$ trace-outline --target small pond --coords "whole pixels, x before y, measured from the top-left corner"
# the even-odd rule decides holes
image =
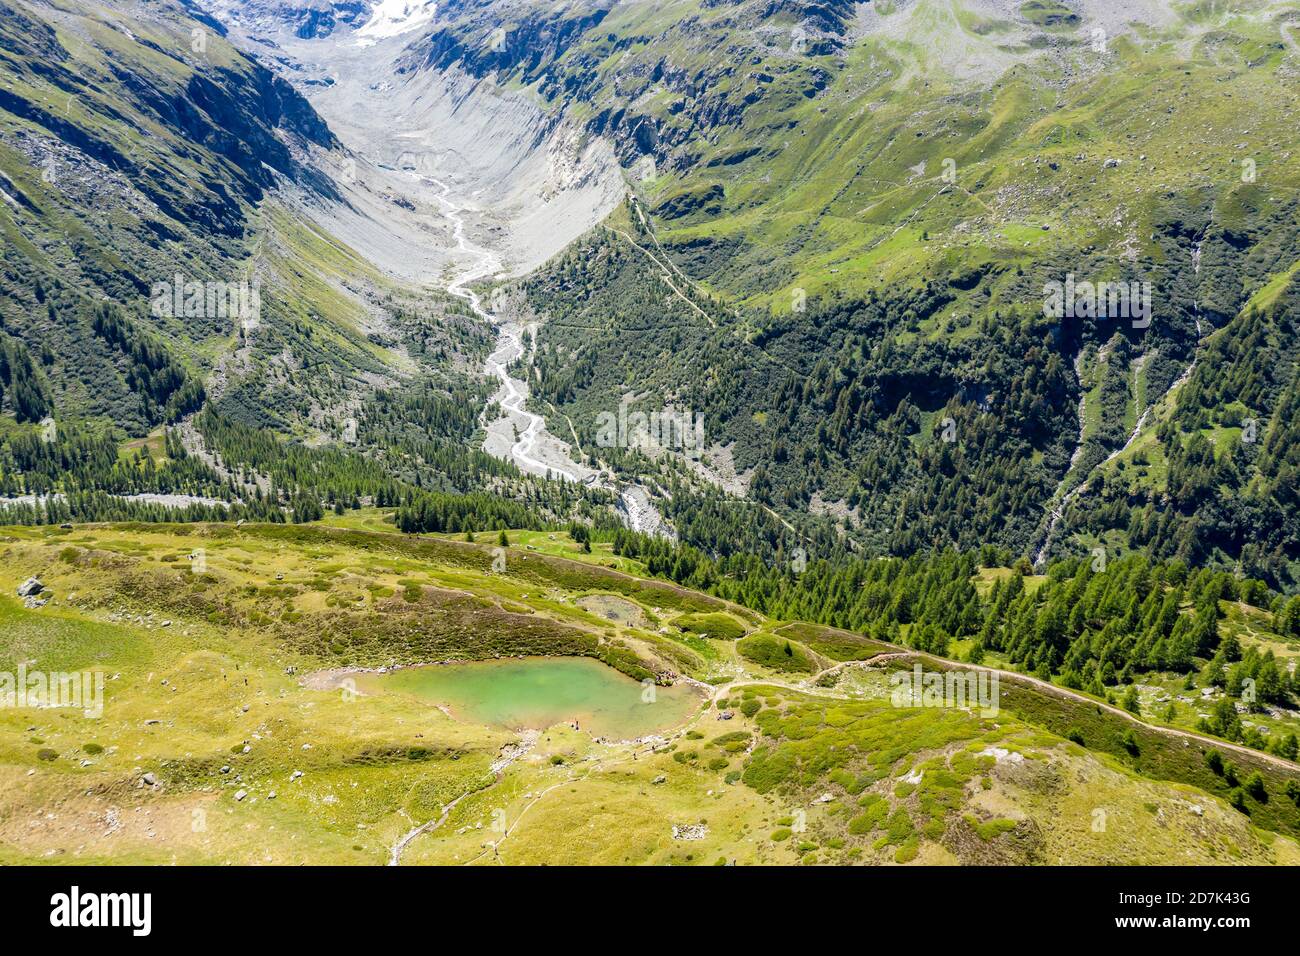
[[[594,735],[617,739],[628,739],[667,730],[684,722],[701,704],[701,695],[689,686],[653,687],[653,701],[645,700],[647,689],[635,680],[591,658],[536,658],[406,668],[382,674],[367,674],[358,682],[367,693],[402,693],[417,696],[446,707],[459,720],[514,729],[544,729],[558,723],[577,720],[581,729]]]

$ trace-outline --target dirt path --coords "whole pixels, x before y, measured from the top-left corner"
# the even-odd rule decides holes
[[[957,668],[982,672],[997,676],[999,680],[1005,679],[1031,685],[1056,696],[1096,706],[1133,724],[1169,736],[1177,737],[1266,762],[1290,773],[1300,773],[1300,765],[1259,750],[1182,729],[1150,723],[1115,705],[1027,674],[941,658],[918,651],[901,650],[881,654],[867,660],[842,662],[817,673],[808,679],[811,684],[827,675],[848,667],[869,667],[895,659],[914,658],[928,661],[942,668]],[[755,681],[749,683],[788,686],[774,681]]]
[[[636,242],[629,234],[620,229],[610,227],[611,231],[623,238],[627,243],[647,257],[661,270],[661,279],[672,291],[682,301],[706,320],[712,328],[716,329],[717,325],[713,318],[683,293],[678,288],[672,281],[672,273],[669,267],[650,251]]]
[[[537,731],[528,731],[523,734],[518,742],[507,746],[504,755],[491,765],[490,771],[493,775],[493,782],[486,787],[466,791],[444,806],[440,816],[410,830],[395,843],[390,852],[389,866],[400,866],[401,855],[414,840],[423,834],[435,831],[445,823],[454,808],[466,797],[489,790],[497,784],[508,767],[531,752],[540,736]]]
[[[663,265],[672,270],[682,281],[703,295],[708,296],[709,291],[698,282],[685,274],[673,261],[659,241],[652,222],[645,214],[639,201],[634,194],[630,194],[634,208],[646,232],[654,243],[656,248],[663,257]]]
[[[389,866],[399,866],[401,856],[409,844],[422,834],[436,830],[443,825],[456,805],[468,796],[479,791],[474,790],[465,792],[444,806],[441,816],[411,830],[398,840],[390,852]]]
[[[1270,754],[1189,731],[1149,723],[1116,706],[1029,675],[981,665],[968,664],[912,650],[900,649],[879,654],[865,660],[843,661],[822,669],[802,681],[742,678],[711,687],[695,714],[676,729],[656,742],[635,741],[604,756],[587,758],[581,773],[572,773],[538,792],[521,810],[497,842],[461,865],[471,865],[491,855],[498,864],[506,863],[501,857],[501,847],[521,825],[526,815],[553,791],[585,780],[595,773],[611,769],[633,761],[638,754],[648,754],[688,733],[708,715],[716,702],[747,686],[780,688],[802,694],[836,700],[852,700],[849,696],[816,686],[825,677],[850,668],[874,668],[893,660],[914,659],[927,661],[941,668],[959,667],[1030,685],[1056,696],[1096,706],[1135,725],[1169,736],[1206,745],[1250,759],[1262,761],[1292,774],[1300,773],[1300,766]],[[467,792],[446,806],[440,817],[408,832],[393,848],[390,865],[398,865],[403,850],[420,835],[437,830],[446,820],[453,808],[465,797],[484,792],[499,782],[505,769],[530,749],[525,749],[496,769],[496,777],[489,787]]]

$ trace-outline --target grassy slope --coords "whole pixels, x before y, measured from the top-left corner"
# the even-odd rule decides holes
[[[1217,6],[1213,16],[1188,7],[1168,30],[1141,29],[1112,39],[1106,54],[1095,54],[1085,33],[1061,32],[1054,57],[1008,46],[1004,36],[972,24],[959,3],[923,2],[914,11],[881,13],[885,28],[906,20],[903,36],[882,28],[798,55],[781,42],[796,23],[782,18],[756,19],[751,10],[678,3],[668,10],[621,6],[555,60],[559,74],[593,65],[579,96],[618,103],[657,127],[673,148],[642,188],[649,201],[715,184],[726,190],[721,213],[660,222],[660,237],[669,244],[736,239],[740,254],[704,280],[736,301],[789,311],[791,287],[803,287],[812,298],[834,291],[852,294],[918,279],[954,267],[1011,266],[1091,247],[1113,255],[1158,252],[1148,236],[1163,195],[1196,191],[1207,197],[1252,192],[1241,183],[1241,159],[1256,161],[1259,188],[1284,192],[1295,188],[1293,65],[1275,19],[1287,5],[1244,2]],[[945,54],[964,45],[976,55],[1004,55],[974,76],[948,70]],[[689,127],[698,103],[718,101],[732,108],[679,144],[673,133]],[[718,47],[728,44],[753,54],[741,67],[718,60]],[[945,182],[943,160],[955,161],[956,183]],[[785,277],[759,282],[775,265]],[[1109,157],[1121,165],[1102,171]]]
[[[762,685],[792,677],[743,657],[732,642],[699,636],[725,622],[824,661],[867,657],[887,648],[843,631],[773,622],[699,594],[606,569],[609,555],[582,555],[564,535],[511,535],[505,575],[491,571],[492,546],[336,527],[110,525],[6,530],[0,542],[0,584],[6,593],[33,572],[55,593],[53,603],[34,611],[0,597],[0,668],[102,669],[108,678],[104,716],[96,721],[66,710],[0,710],[0,778],[5,780],[0,855],[7,859],[167,862],[382,862],[399,837],[463,795],[440,828],[409,843],[402,862],[491,862],[499,818],[510,830],[499,851],[505,862],[941,862],[1289,862],[1296,845],[1255,825],[1296,831],[1277,779],[1269,778],[1272,808],[1251,821],[1205,792],[1136,775],[1180,779],[1198,769],[1160,761],[1144,736],[1141,761],[1113,750],[1102,737],[1119,731],[1102,716],[1084,730],[1090,751],[1056,737],[1080,719],[1041,694],[1007,704],[995,720],[957,710],[891,708],[883,671],[841,671],[833,693]],[[659,746],[599,743],[560,726],[548,731],[494,783],[488,767],[514,735],[453,721],[425,703],[397,695],[353,698],[303,677],[324,668],[548,651],[602,655],[624,669],[664,669],[731,684],[724,697]],[[672,839],[671,825],[706,824],[700,841]],[[201,547],[207,571],[195,574],[187,556]],[[468,628],[453,610],[460,600],[472,604]],[[336,522],[363,526],[376,516],[365,512]],[[137,785],[145,771],[158,775],[159,789]],[[1099,806],[1110,821],[1101,833],[1092,829]]]
[[[1169,415],[1174,396],[1164,395],[1197,351],[1196,307],[1207,337],[1246,306],[1276,300],[1300,254],[1291,210],[1300,176],[1297,141],[1296,51],[1281,31],[1289,5],[1246,2],[1179,7],[1169,25],[1111,35],[1105,55],[1091,49],[1086,25],[1051,24],[1052,55],[1023,42],[1053,5],[1026,5],[1017,24],[984,22],[958,3],[930,2],[870,15],[880,28],[796,55],[781,44],[793,21],[757,18],[745,5],[700,11],[681,3],[679,26],[642,22],[650,13],[617,7],[593,35],[559,56],[557,69],[581,78],[580,95],[631,117],[614,133],[624,147],[654,150],[658,174],[633,182],[664,249],[717,303],[726,335],[798,324],[801,302],[876,293],[888,300],[935,279],[952,299],[927,317],[891,321],[893,342],[957,342],[1030,321],[1059,336],[1064,363],[1078,345],[1108,349],[1109,362],[1084,370],[1084,446],[1072,471],[1064,465],[1077,436],[1071,419],[1032,499],[1041,516],[1124,444],[1142,413],[1154,405],[1134,446],[1099,470],[1112,477],[1138,454],[1152,462],[1134,491],[1164,491],[1164,455],[1154,431]],[[1146,333],[1129,330],[1125,321],[1066,321],[1053,330],[1042,323],[1042,284],[1069,272],[1096,280],[1134,272],[1152,283],[1153,323]],[[690,393],[700,370],[646,361],[637,378],[666,395]],[[728,425],[747,467],[783,435],[748,436]],[[567,411],[584,424],[588,407],[612,408],[618,397],[602,382]],[[734,395],[738,408],[714,409],[722,419],[761,420],[771,409]],[[972,366],[951,389],[963,403],[989,369]],[[812,379],[820,352],[791,358],[786,333],[780,357]],[[1066,526],[1055,537],[1057,548],[1095,544]],[[678,318],[679,301],[669,298],[664,322],[707,335]],[[657,129],[657,147],[627,132],[639,122]],[[599,361],[625,364],[630,334]],[[826,485],[832,498],[853,485],[833,471]],[[1248,409],[1274,428],[1275,406]],[[1020,545],[1037,548],[1047,533],[1043,524]],[[619,301],[601,304],[617,328]],[[609,225],[626,229],[621,210]]]

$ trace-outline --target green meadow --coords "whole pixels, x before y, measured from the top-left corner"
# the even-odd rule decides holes
[[[1263,767],[1268,801],[1234,809],[1217,789],[1199,749],[1143,731],[1139,723],[1007,681],[997,716],[955,707],[897,707],[891,702],[889,668],[912,662],[871,659],[901,649],[819,625],[774,621],[703,594],[605,566],[599,545],[587,556],[565,535],[509,533],[504,570],[494,570],[494,545],[399,535],[365,526],[383,516],[363,514],[314,525],[98,525],[4,529],[0,534],[0,669],[103,674],[103,715],[56,707],[0,707],[0,858],[6,862],[470,864],[507,863],[873,863],[1296,862],[1300,815],[1286,793],[1296,773],[1229,754],[1239,774]],[[14,589],[33,574],[44,584],[44,606],[26,608]],[[1136,729],[1138,754],[1121,745]]]

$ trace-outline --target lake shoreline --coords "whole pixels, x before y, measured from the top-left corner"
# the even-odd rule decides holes
[[[648,686],[590,656],[525,656],[378,667],[345,667],[317,671],[302,677],[301,686],[318,690],[344,689],[362,696],[398,693],[421,698],[455,721],[504,729],[516,733],[545,730],[563,723],[603,741],[632,740],[668,731],[692,719],[710,702],[710,695],[694,681],[681,680],[668,687]]]

